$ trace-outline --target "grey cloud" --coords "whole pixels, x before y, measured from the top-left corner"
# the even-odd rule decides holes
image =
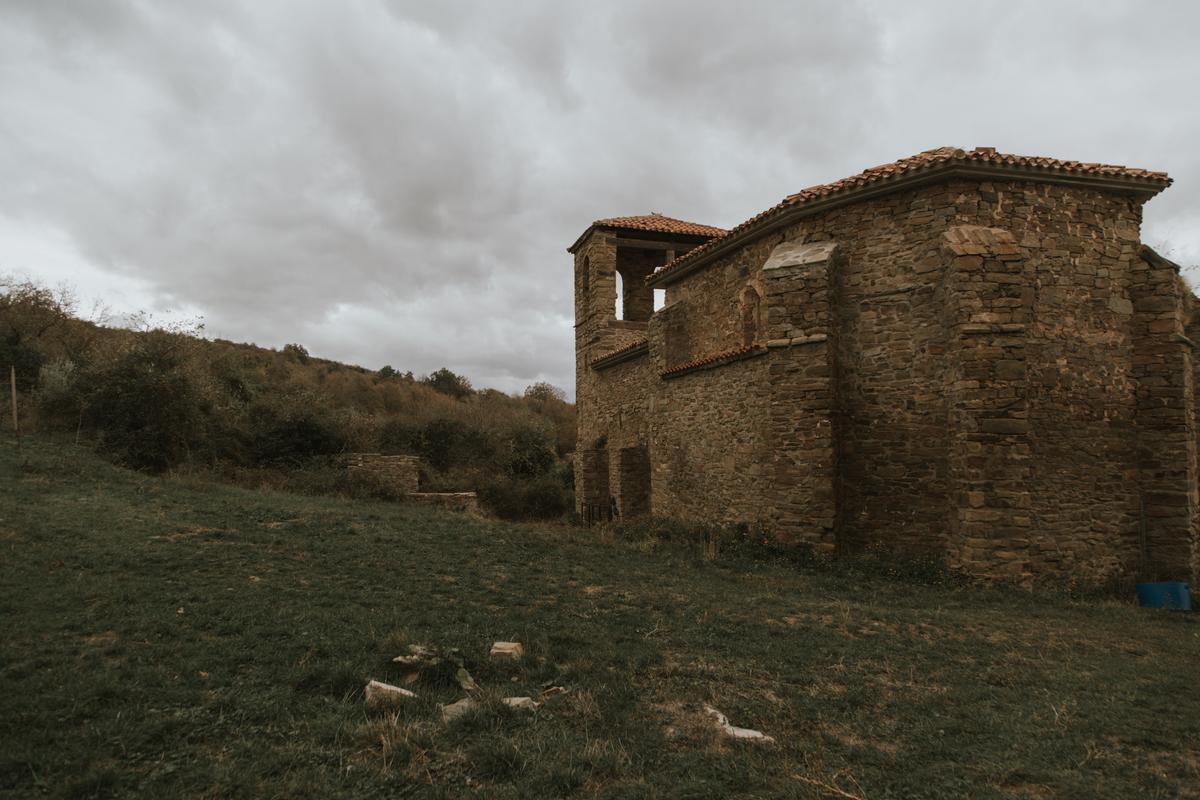
[[[823,2],[524,4],[382,0],[175,3],[0,0],[0,223],[60,231],[96,272],[143,283],[153,306],[199,308],[211,335],[275,345],[301,340],[315,354],[424,372],[447,364],[476,382],[515,391],[541,378],[569,388],[574,380],[570,262],[563,250],[593,218],[654,210],[716,224],[733,225],[792,191],[944,143],[1130,164],[1171,170],[1178,184],[1148,207],[1146,234],[1200,260],[1200,154],[1193,148],[1200,112],[1190,100],[1200,67],[1189,38],[1200,16],[1189,4],[907,3]]]

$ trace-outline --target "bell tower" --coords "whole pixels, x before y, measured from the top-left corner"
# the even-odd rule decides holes
[[[602,219],[592,223],[568,250],[574,257],[577,437],[576,450],[576,503],[605,509],[609,505],[607,473],[607,431],[604,419],[604,388],[599,376],[591,366],[598,358],[645,340],[649,321],[654,312],[654,291],[646,282],[656,269],[726,231],[653,213],[643,216]]]

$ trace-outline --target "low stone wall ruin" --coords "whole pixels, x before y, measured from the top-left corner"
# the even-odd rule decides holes
[[[372,475],[393,486],[405,495],[407,499],[446,509],[474,515],[480,514],[481,510],[475,492],[419,492],[420,457],[404,455],[387,455],[375,453],[350,453],[342,456],[342,462],[348,471],[360,471]]]
[[[386,455],[375,453],[350,453],[343,456],[342,460],[347,470],[364,472],[378,478],[406,494],[418,493],[419,485],[419,468],[420,460],[417,456],[397,455]]]

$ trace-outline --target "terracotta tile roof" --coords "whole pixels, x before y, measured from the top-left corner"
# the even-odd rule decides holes
[[[767,348],[762,343],[754,342],[747,345],[698,358],[668,369],[659,374],[663,378],[673,377],[704,367],[713,366],[742,359],[754,355],[767,352]]]
[[[697,247],[660,268],[647,279],[647,283],[657,283],[661,278],[695,262],[721,245],[791,209],[839,195],[851,195],[868,188],[886,188],[887,182],[907,183],[904,178],[949,167],[982,167],[994,172],[1010,170],[1028,177],[1035,175],[1077,177],[1115,180],[1156,193],[1172,183],[1167,173],[1127,167],[997,153],[994,148],[980,148],[970,151],[949,147],[942,147],[868,169],[856,175],[830,183],[809,187],[787,197],[775,206],[732,228],[728,232]]]
[[[656,212],[645,215],[608,218],[594,221],[567,251],[574,252],[590,231],[596,228],[619,231],[643,231],[693,237],[715,237],[725,235],[726,229],[673,218]]]
[[[595,369],[606,367],[624,360],[628,357],[631,357],[642,354],[638,351],[648,351],[648,339],[641,339],[623,347],[619,348],[596,358],[591,361],[590,366]]]
[[[722,228],[676,219],[654,212],[648,215],[608,218],[593,222],[594,227],[607,229],[636,230],[697,236],[719,236],[725,234],[726,230]]]

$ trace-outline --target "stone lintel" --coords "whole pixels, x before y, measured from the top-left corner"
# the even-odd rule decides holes
[[[818,343],[827,341],[829,335],[822,333],[805,336],[790,338],[773,339],[766,342],[766,346],[771,349],[775,349],[795,346],[799,346]]]
[[[809,243],[803,243],[792,241],[787,241],[775,246],[763,267],[764,272],[808,265],[830,260],[837,247],[837,241],[828,241]]]

